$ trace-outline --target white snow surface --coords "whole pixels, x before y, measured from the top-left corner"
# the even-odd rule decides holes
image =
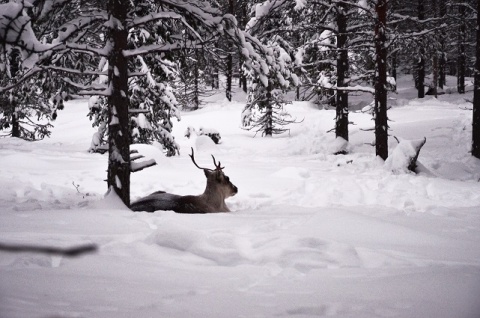
[[[157,146],[133,145],[147,159],[155,159],[159,165],[132,174],[131,191],[133,200],[158,190],[179,194],[199,194],[205,187],[205,175],[192,164],[188,155],[193,145],[198,165],[213,168],[212,153],[225,167],[224,171],[240,191],[227,201],[232,213],[197,215],[182,215],[167,211],[151,213],[131,212],[113,195],[105,198],[107,155],[87,153],[94,130],[87,119],[88,101],[70,101],[59,115],[50,139],[32,143],[10,138],[0,140],[0,243],[66,247],[92,242],[99,246],[98,253],[69,258],[29,253],[17,254],[0,252],[0,318],[55,317],[138,317],[347,317],[480,318],[480,162],[469,154],[471,135],[471,112],[461,109],[469,106],[462,97],[454,94],[420,100],[411,98],[413,91],[403,87],[401,82],[389,113],[391,134],[407,140],[427,138],[418,160],[422,173],[393,173],[374,155],[372,126],[371,114],[350,113],[349,155],[331,155],[337,141],[333,133],[327,133],[334,125],[335,110],[319,110],[307,102],[294,102],[286,108],[295,118],[305,118],[302,123],[291,126],[290,134],[268,138],[253,138],[253,133],[239,128],[244,95],[237,94],[234,102],[229,103],[217,94],[203,110],[182,114],[182,121],[174,124],[174,134],[181,147],[181,156],[166,158]],[[223,144],[196,148],[196,141],[182,136],[187,127],[199,125],[215,128],[222,134]],[[392,137],[389,144],[391,150],[398,144]],[[365,102],[371,102],[371,95],[363,95]]]

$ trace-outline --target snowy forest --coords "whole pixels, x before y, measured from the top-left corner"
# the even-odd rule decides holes
[[[433,317],[479,318],[480,311],[480,97],[480,0],[145,0],[0,0],[0,318],[27,317]],[[144,204],[156,199],[158,210]],[[215,196],[221,196],[220,205],[211,205]]]

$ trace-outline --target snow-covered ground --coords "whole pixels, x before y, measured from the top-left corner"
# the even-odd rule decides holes
[[[29,253],[15,254],[0,252],[0,318],[57,317],[183,317],[366,317],[479,318],[480,311],[480,161],[470,157],[471,115],[464,97],[454,94],[415,100],[410,77],[400,84],[398,95],[391,95],[393,108],[389,111],[391,134],[404,139],[428,139],[419,156],[421,174],[392,173],[374,154],[371,116],[365,113],[351,113],[350,140],[351,155],[331,155],[337,146],[333,133],[327,133],[334,125],[334,110],[320,110],[306,102],[295,102],[287,109],[303,123],[292,125],[290,135],[262,138],[239,128],[243,95],[237,94],[235,102],[230,103],[215,95],[203,110],[183,114],[182,122],[175,123],[174,133],[181,148],[181,157],[165,158],[157,147],[142,145],[133,146],[148,158],[156,158],[158,165],[132,175],[132,200],[159,189],[180,194],[198,194],[204,190],[205,176],[191,163],[188,153],[193,145],[199,165],[213,167],[211,153],[226,167],[224,171],[239,189],[239,193],[226,201],[233,212],[227,214],[183,215],[170,212],[132,213],[112,197],[104,198],[107,156],[87,153],[94,130],[86,117],[87,101],[73,101],[60,113],[51,138],[33,143],[15,139],[0,139],[0,242],[64,247],[87,243],[99,244],[98,252],[75,258],[66,258]],[[216,146],[204,136],[192,139],[184,138],[188,126],[217,129],[222,135],[222,143]],[[371,97],[351,97],[352,102],[370,103]],[[398,143],[391,137],[390,152]]]

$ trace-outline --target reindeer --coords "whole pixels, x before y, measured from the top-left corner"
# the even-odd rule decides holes
[[[199,213],[231,212],[225,204],[225,199],[238,193],[238,188],[230,182],[229,177],[223,173],[220,161],[217,163],[215,158],[212,154],[215,169],[202,168],[195,161],[193,148],[191,148],[192,152],[189,156],[194,164],[197,168],[203,170],[207,180],[207,184],[204,193],[200,195],[189,195],[183,196],[167,193],[163,191],[158,191],[151,194],[132,203],[130,207],[133,211],[142,211],[153,212],[159,210],[172,210],[178,213],[191,213],[189,214]]]

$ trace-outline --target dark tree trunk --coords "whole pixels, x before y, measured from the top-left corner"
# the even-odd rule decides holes
[[[446,63],[445,54],[442,52],[439,58],[439,79],[438,84],[439,88],[443,89],[446,84],[446,72],[445,74]]]
[[[477,16],[476,39],[476,60],[475,64],[474,85],[473,115],[472,122],[472,155],[480,159],[480,1],[477,1]]]
[[[109,150],[108,179],[107,179],[109,190],[113,189],[128,207],[130,203],[130,154],[129,149],[130,139],[128,115],[128,109],[129,101],[127,96],[128,90],[128,75],[127,60],[123,54],[123,50],[127,48],[127,41],[128,29],[117,27],[109,30],[108,36],[112,46],[108,59],[109,63],[108,76],[111,89],[111,94],[108,98]],[[124,25],[127,17],[127,1],[123,0],[109,0],[107,9],[112,17]]]
[[[434,52],[434,54],[432,64],[433,73],[432,90],[432,95],[436,97],[438,97],[438,91],[439,73],[439,60],[437,52]]]
[[[439,54],[440,50],[439,43],[435,43],[435,39],[434,42],[432,54],[433,58],[432,59],[432,65],[433,79],[431,85],[431,92],[433,96],[437,97],[438,93],[439,73]],[[433,14],[435,19],[439,17],[438,12],[438,7],[437,2],[436,0],[432,0]],[[436,36],[440,36],[442,35],[438,35]],[[441,41],[439,38],[439,42]]]
[[[12,123],[12,128],[11,133],[12,137],[16,137],[20,138],[20,125],[17,116],[17,114],[13,108],[12,118],[11,125]]]
[[[247,92],[247,77],[242,73],[241,77],[242,87],[243,90],[246,94]]]
[[[212,81],[212,88],[215,89],[219,89],[219,75],[218,68],[216,67],[214,67]]]
[[[416,86],[418,94],[418,98],[425,98],[425,89],[424,85],[425,77],[425,50],[421,44],[419,51],[418,61],[416,63]],[[419,21],[425,19],[424,6],[424,0],[418,0],[417,12]]]
[[[230,102],[232,99],[232,91],[233,63],[233,58],[231,54],[228,54],[227,59],[226,81],[226,97]]]
[[[199,73],[199,67],[200,55],[198,50],[195,51],[196,62],[194,65],[194,87],[193,106],[193,110],[195,110],[199,109],[200,104],[200,100]]]
[[[460,24],[458,40],[459,43],[458,48],[459,52],[458,53],[458,58],[457,65],[458,63],[457,83],[457,89],[458,93],[463,94],[465,93],[465,86],[466,56],[465,47],[466,31],[466,27],[465,14],[466,16],[465,6],[459,5]]]
[[[346,14],[347,9],[345,4],[340,4],[338,8],[337,7],[336,19],[338,31],[337,40],[337,89],[338,87],[336,103],[336,137],[340,137],[348,141],[348,92],[342,89],[346,84],[346,79],[348,75],[349,66],[347,46],[347,18]]]
[[[438,74],[439,76],[438,81],[438,85],[442,90],[446,84],[446,61],[445,44],[446,38],[447,36],[445,31],[441,29],[440,34],[440,52],[438,64]],[[439,6],[439,11],[440,17],[441,17],[443,21],[447,13],[447,1],[440,1]]]
[[[226,79],[226,97],[230,102],[232,99],[232,87],[233,67],[233,57],[231,53],[230,52],[227,56],[227,60]],[[229,0],[228,13],[234,15],[235,13],[235,5],[234,0]]]
[[[273,136],[273,116],[272,95],[272,85],[270,79],[268,85],[266,89],[266,98],[264,102],[266,111],[265,112],[265,130],[264,132],[265,136]]]
[[[247,7],[246,1],[240,1],[239,4],[241,6],[239,11],[241,16],[240,15],[239,22],[241,29],[244,29],[248,19],[247,16],[248,16]],[[247,77],[242,70],[240,73],[240,85],[245,93],[247,93]],[[240,56],[240,65],[242,68],[244,60],[241,53]]]
[[[386,34],[387,0],[377,0],[375,7],[377,17],[375,27],[375,40],[376,62],[375,93],[375,133],[376,139],[375,143],[376,149],[376,155],[386,160],[388,156],[388,133],[387,110],[387,88],[386,90],[387,78],[386,76],[387,72],[387,51]]]
[[[16,111],[16,101],[11,99],[7,97],[5,100],[12,113],[11,122],[12,129],[11,130],[11,136],[19,138],[21,137],[20,132],[20,125],[18,115]],[[11,53],[9,58],[10,72],[12,78],[16,76],[19,70],[19,64],[20,54],[18,50],[14,49]]]
[[[392,55],[391,62],[391,75],[394,79],[396,82],[397,78],[397,54],[395,51]]]
[[[416,81],[417,91],[418,92],[417,97],[420,98],[424,98],[425,96],[425,83],[424,85],[425,79],[425,66],[424,53],[423,49],[420,49],[420,53],[418,57],[418,61],[416,65],[417,69]]]

